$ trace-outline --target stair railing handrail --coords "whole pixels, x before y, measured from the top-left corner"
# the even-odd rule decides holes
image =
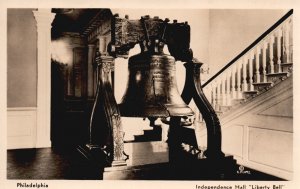
[[[292,9],[289,11],[281,18],[267,30],[259,37],[252,43],[246,48],[238,55],[234,58],[219,71],[205,82],[202,86],[202,88],[203,88],[225,71],[228,68],[233,64],[236,62],[246,54],[249,52],[257,45],[271,34],[274,30],[287,21],[289,17],[293,14],[293,9]]]

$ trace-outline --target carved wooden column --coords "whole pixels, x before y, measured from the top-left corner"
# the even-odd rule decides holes
[[[37,23],[37,50],[38,48],[37,57],[38,76],[37,81],[37,126],[37,142],[36,147],[51,147],[50,136],[50,117],[51,79],[51,48],[50,50],[51,44],[51,24],[56,14],[51,13],[51,9],[39,9],[33,12],[33,13]]]
[[[98,78],[97,89],[93,108],[90,121],[89,132],[89,141],[87,145],[88,150],[93,151],[90,153],[98,154],[97,156],[104,158],[104,166],[126,165],[124,151],[124,143],[123,139],[124,133],[122,129],[120,113],[113,92],[111,82],[111,74],[114,58],[110,56],[100,56],[100,55],[96,57],[96,61],[98,72]]]

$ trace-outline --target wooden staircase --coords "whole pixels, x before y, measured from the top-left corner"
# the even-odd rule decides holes
[[[269,90],[283,80],[292,75],[293,67],[293,26],[292,17],[293,11],[291,10],[277,22],[258,38],[236,57],[218,72],[202,85],[205,94],[217,113],[222,115],[238,105],[244,103]]]
[[[219,116],[224,116],[228,112],[233,109],[237,108],[243,104],[250,101],[254,98],[268,91],[272,88],[274,87],[282,81],[287,79],[288,77],[292,77],[292,69],[293,65],[292,63],[285,65],[285,70],[287,70],[288,71],[279,73],[271,74],[267,74],[267,81],[269,82],[263,83],[253,83],[254,87],[254,91],[244,91],[243,93],[243,97],[240,99],[234,99],[231,101],[231,105],[224,106],[220,106],[218,111]]]
[[[160,125],[158,125],[150,127],[150,129],[143,129],[143,134],[135,135],[134,136],[134,140],[128,141],[124,141],[127,142],[142,142],[157,141],[161,141],[162,139],[162,129]]]

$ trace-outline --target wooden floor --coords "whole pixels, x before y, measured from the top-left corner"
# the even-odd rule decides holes
[[[11,150],[7,151],[7,179],[74,179],[78,180],[85,179],[101,179],[101,171],[95,167],[92,166],[81,158],[76,150],[56,150],[49,148],[45,148],[41,149],[33,149]]]
[[[61,179],[72,180],[91,180],[102,179],[102,172],[100,168],[90,164],[88,161],[83,158],[75,148],[70,150],[57,150],[50,148],[44,148],[40,149],[33,149],[11,150],[7,150],[7,179],[53,179],[57,180]],[[253,170],[245,168],[245,171],[250,171],[251,174],[237,174],[232,180],[282,180],[282,179]],[[144,179],[148,180],[161,180],[150,176]],[[199,170],[199,174],[204,171]],[[168,175],[168,172],[164,173]],[[180,177],[177,178],[180,180]]]

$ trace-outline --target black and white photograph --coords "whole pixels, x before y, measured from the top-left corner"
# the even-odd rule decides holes
[[[242,189],[296,189],[299,174],[297,163],[299,139],[297,125],[297,86],[292,84],[298,80],[294,61],[297,57],[298,3],[292,0],[285,3],[274,4],[269,1],[257,4],[246,1],[234,3],[184,1],[147,3],[123,2],[105,3],[90,1],[78,2],[54,3],[32,1],[27,5],[18,1],[1,3],[1,19],[4,35],[0,37],[3,80],[1,84],[1,153],[0,188],[131,188],[147,188]]]

